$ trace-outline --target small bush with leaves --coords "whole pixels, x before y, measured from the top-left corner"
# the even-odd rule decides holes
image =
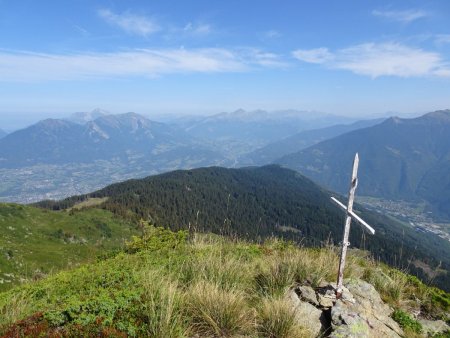
[[[405,330],[409,330],[413,332],[418,333],[422,332],[422,326],[419,322],[415,320],[407,313],[400,309],[396,309],[392,315],[392,318]]]
[[[160,227],[154,227],[149,225],[149,224],[145,222],[142,224],[143,232],[142,236],[133,236],[130,242],[127,242],[126,252],[130,253],[134,253],[145,250],[150,251],[154,251],[164,249],[173,249],[178,247],[186,243],[187,239],[188,232],[183,230],[176,232]]]

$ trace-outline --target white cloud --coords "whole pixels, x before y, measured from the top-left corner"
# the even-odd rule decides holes
[[[105,20],[105,21],[122,29],[128,33],[143,36],[147,36],[160,30],[159,25],[153,20],[145,16],[135,14],[128,12],[117,14],[108,9],[102,9],[98,11],[98,15]]]
[[[281,33],[276,30],[270,30],[266,32],[265,32],[264,36],[267,38],[272,39],[281,37]]]
[[[440,54],[406,46],[396,43],[366,43],[339,50],[333,53],[329,52],[326,48],[322,48],[310,50],[298,50],[292,53],[297,59],[311,63],[321,63],[330,68],[348,70],[356,74],[368,76],[375,78],[382,76],[415,77],[432,76],[445,77],[449,76],[450,69],[442,58]],[[322,53],[326,57],[321,57]]]
[[[323,63],[328,62],[333,58],[333,55],[329,52],[327,48],[316,48],[318,49],[300,50],[296,50],[291,54],[298,60],[310,63],[315,63],[319,64]]]
[[[250,60],[250,63],[261,66],[265,67],[276,68],[285,68],[289,65],[277,54],[269,52],[266,52],[256,48],[240,48],[239,53],[243,59]]]
[[[450,34],[440,34],[436,36],[435,41],[438,44],[446,44],[450,43]]]
[[[389,20],[396,21],[404,23],[409,23],[416,20],[426,17],[430,14],[422,10],[414,9],[410,9],[408,10],[399,11],[391,10],[382,11],[380,10],[373,10],[372,15],[384,18]]]
[[[145,49],[111,53],[48,54],[43,54],[24,52],[0,52],[0,82],[17,81],[32,82],[62,80],[82,80],[100,78],[129,77],[145,77],[149,78],[166,74],[183,73],[204,73],[237,72],[248,71],[256,67],[277,67],[277,55],[261,52],[253,52],[238,50],[230,50],[215,48],[204,48],[202,49]]]
[[[212,29],[210,25],[206,24],[194,24],[190,22],[184,26],[183,29],[184,32],[189,34],[196,35],[206,35],[211,33]]]

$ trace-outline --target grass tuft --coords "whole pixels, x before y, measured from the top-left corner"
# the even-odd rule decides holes
[[[223,290],[217,285],[207,282],[200,282],[188,290],[188,299],[187,314],[190,318],[191,328],[192,332],[201,336],[228,337],[239,335],[243,335],[250,331],[254,325],[254,321],[247,305],[243,292],[236,290]]]
[[[262,302],[258,310],[258,332],[261,337],[274,338],[311,337],[307,330],[299,326],[296,322],[296,316],[292,305],[286,299],[280,298],[265,298]]]

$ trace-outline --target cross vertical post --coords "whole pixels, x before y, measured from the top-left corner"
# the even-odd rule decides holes
[[[353,206],[355,193],[358,182],[357,174],[359,162],[359,156],[356,152],[353,164],[352,174],[348,199],[348,204],[346,206],[334,197],[331,197],[331,200],[339,206],[342,210],[346,212],[345,224],[341,252],[338,275],[337,279],[336,298],[340,298],[342,294],[343,281],[344,271],[347,249],[350,244],[348,241],[351,221],[352,219],[359,223],[366,231],[373,235],[375,234],[375,230],[353,211]]]
[[[352,218],[354,198],[357,185],[358,181],[357,176],[358,167],[359,163],[359,158],[358,153],[356,153],[353,164],[352,177],[351,176],[350,188],[348,198],[348,204],[346,210],[346,216],[342,244],[337,281],[337,286],[336,295],[338,299],[342,292],[345,262],[346,260],[347,249],[350,244],[348,241],[349,237],[350,227]]]

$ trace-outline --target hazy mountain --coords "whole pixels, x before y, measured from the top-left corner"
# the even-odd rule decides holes
[[[241,109],[233,112],[225,112],[202,118],[196,117],[188,119],[181,119],[173,122],[184,128],[186,132],[195,137],[213,142],[218,146],[224,148],[228,154],[239,155],[254,150],[267,144],[276,141],[303,130],[328,126],[338,123],[348,122],[351,119],[317,112],[307,112],[291,110],[271,112],[262,110],[250,111],[246,111]]]
[[[203,148],[187,134],[173,127],[160,123],[151,121],[137,114],[129,113],[120,115],[109,115],[100,117],[83,125],[78,124],[64,120],[52,119],[43,120],[25,129],[11,133],[0,141],[1,167],[18,167],[37,164],[58,164],[72,162],[89,162],[95,160],[106,160],[117,157],[127,160],[149,156],[156,157],[166,153],[170,154],[179,148],[188,149],[197,145],[200,152]]]
[[[75,123],[82,124],[92,121],[100,117],[106,116],[111,114],[108,111],[100,109],[101,108],[97,108],[89,112],[78,112],[74,113],[67,118],[65,119],[67,120]]]
[[[0,139],[7,135],[7,134],[4,130],[0,129]]]
[[[269,237],[274,235],[301,242],[305,245],[317,245],[330,239],[337,243],[342,239],[343,214],[330,200],[330,194],[305,177],[294,171],[273,165],[257,168],[228,169],[215,167],[172,172],[137,180],[132,180],[112,185],[91,194],[73,197],[60,202],[40,202],[39,206],[54,209],[68,208],[79,202],[94,197],[106,199],[100,207],[111,211],[122,217],[138,220],[142,218],[148,220],[153,224],[176,229],[194,228],[199,231],[227,234],[254,239]],[[403,259],[406,267],[411,256],[402,256],[399,249],[402,245],[405,252],[411,251],[420,260],[434,266],[442,259],[442,269],[450,269],[450,244],[440,238],[427,234],[417,234],[412,227],[406,226],[357,206],[357,210],[364,212],[364,218],[376,228],[376,234],[364,240],[359,226],[353,224],[350,240],[353,246],[363,246],[371,251],[377,258],[393,264]]]
[[[149,120],[137,114],[128,113],[120,115],[109,115],[98,118],[83,125],[64,120],[47,119],[20,131],[13,132],[0,140],[0,170],[3,180],[0,184],[0,199],[10,201],[29,202],[44,198],[59,198],[96,189],[107,184],[134,177],[141,177],[156,173],[182,168],[189,168],[214,164],[227,164],[220,153],[212,150],[178,128]]]
[[[378,125],[354,131],[323,142],[296,153],[282,157],[277,162],[285,166],[298,170],[307,176],[336,191],[344,192],[348,189],[350,170],[355,152],[359,152],[361,160],[359,174],[361,178],[358,192],[363,195],[374,196],[392,199],[417,200],[424,199],[433,205],[438,212],[450,217],[450,110],[432,112],[414,119],[402,119],[393,117]]]
[[[375,125],[381,123],[385,119],[374,119],[372,120],[364,120],[355,122],[351,124],[341,124],[323,128],[303,131],[278,141],[269,144],[248,154],[243,155],[239,161],[239,164],[244,165],[261,165],[271,163],[282,156],[299,151],[322,141],[332,138],[350,131],[359,129]]]

